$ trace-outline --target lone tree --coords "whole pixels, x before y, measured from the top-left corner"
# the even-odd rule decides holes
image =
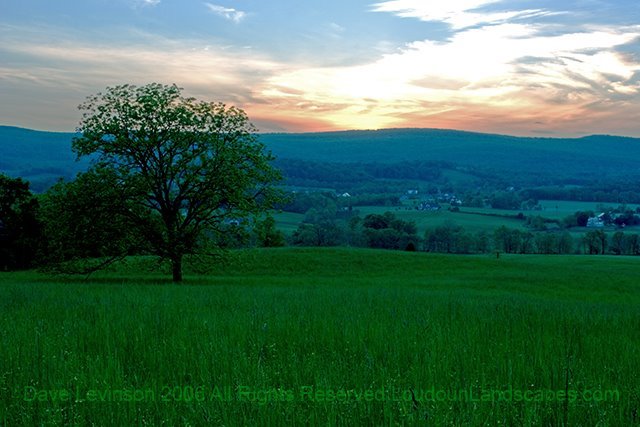
[[[222,232],[226,220],[241,221],[264,212],[281,199],[281,192],[271,185],[281,179],[281,174],[269,164],[274,158],[256,138],[256,130],[242,110],[219,103],[204,102],[182,96],[180,87],[154,83],[140,87],[125,85],[107,88],[105,92],[90,96],[79,108],[84,112],[78,130],[82,135],[73,140],[73,149],[79,156],[94,156],[97,168],[111,170],[115,185],[126,208],[117,210],[148,244],[150,252],[171,262],[174,283],[182,281],[182,263],[184,255],[197,252],[214,232]]]

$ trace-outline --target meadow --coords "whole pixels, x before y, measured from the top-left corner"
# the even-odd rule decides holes
[[[598,214],[602,211],[601,207],[611,207],[615,208],[621,205],[621,203],[612,202],[606,203],[590,202],[547,200],[538,201],[543,210],[538,213],[545,217],[555,219],[562,219],[579,211],[592,211]],[[634,204],[626,204],[628,209],[637,209],[640,205]]]
[[[516,211],[503,211],[492,209],[461,208],[459,212],[453,212],[448,210],[448,205],[443,205],[443,208],[438,211],[421,211],[413,209],[401,208],[397,210],[393,207],[357,207],[362,216],[372,213],[376,213],[381,214],[387,211],[394,213],[399,219],[415,222],[417,227],[419,236],[423,236],[425,231],[442,225],[447,222],[452,222],[470,232],[482,232],[493,233],[494,230],[502,226],[524,230],[524,221],[514,218],[519,213]],[[500,215],[507,215],[511,217],[502,216]]]
[[[336,248],[328,249],[284,249],[231,251],[228,260],[207,274],[187,273],[185,285],[171,285],[160,267],[139,258],[90,278],[50,277],[34,272],[0,273],[0,421],[5,425],[361,425],[640,425],[640,372],[637,368],[640,352],[640,285],[637,280],[638,259],[623,257],[540,256],[456,256]]]
[[[541,216],[546,219],[561,220],[579,211],[598,211],[599,202],[552,201],[540,201],[543,210],[537,211],[524,211],[470,207],[460,207],[458,212],[448,210],[449,205],[443,204],[439,211],[420,211],[410,204],[406,204],[402,206],[358,206],[353,208],[362,219],[369,214],[383,214],[391,211],[398,219],[415,222],[417,229],[417,235],[422,238],[426,231],[450,223],[463,228],[466,232],[475,233],[483,232],[490,236],[499,228],[503,226],[524,232],[533,230],[526,226],[526,220],[515,217],[520,213],[526,216]],[[288,212],[274,212],[273,215],[278,229],[288,236],[293,234],[306,215]],[[574,227],[567,230],[574,239],[574,244],[578,246],[585,234],[592,229],[584,227]],[[617,231],[623,231],[627,234],[634,233],[640,233],[640,226],[629,226],[621,230],[613,224],[602,229],[607,233],[612,234]],[[556,224],[547,224],[551,230],[562,231]],[[636,209],[638,205],[628,204],[629,209]],[[609,203],[604,206],[619,206],[613,203]]]

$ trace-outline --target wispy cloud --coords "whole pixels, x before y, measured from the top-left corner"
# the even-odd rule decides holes
[[[228,20],[238,23],[245,19],[247,15],[247,13],[243,11],[236,10],[236,9],[223,6],[206,2],[205,1],[205,5],[208,9],[211,12]]]
[[[390,0],[373,5],[373,11],[393,13],[398,16],[408,18],[415,18],[425,21],[436,21],[448,23],[455,29],[462,29],[478,25],[502,23],[515,19],[533,18],[551,14],[551,12],[540,9],[531,9],[515,11],[481,11],[485,7],[500,3],[502,0],[457,0],[435,1],[409,0]]]
[[[634,42],[640,35],[640,28],[615,29],[603,27],[563,34],[542,34],[536,26],[521,24],[499,24],[457,31],[448,42],[420,41],[411,43],[399,52],[365,65],[349,67],[300,69],[271,77],[263,95],[274,103],[282,103],[307,114],[315,111],[340,127],[356,124],[360,127],[417,126],[449,125],[453,127],[482,128],[484,122],[493,124],[500,116],[513,118],[512,123],[524,124],[545,119],[563,126],[579,128],[574,122],[590,116],[596,124],[598,116],[605,118],[606,111],[593,115],[589,113],[593,105],[605,103],[617,114],[638,114],[640,110],[640,88],[636,77],[640,71],[640,64],[617,49]],[[330,105],[333,110],[326,113],[323,105]],[[523,128],[515,133],[528,133]],[[455,126],[456,116],[460,120]]]
[[[135,0],[134,5],[134,7],[151,7],[156,6],[161,3],[161,0]]]
[[[0,88],[11,88],[3,93],[8,99],[13,92],[22,94],[22,99],[19,103],[27,105],[25,109],[41,115],[51,117],[51,129],[72,130],[78,122],[76,107],[87,95],[101,90],[105,87],[124,83],[143,84],[154,81],[166,83],[175,83],[184,87],[188,94],[199,98],[225,102],[244,108],[248,105],[263,102],[253,97],[254,86],[277,72],[281,65],[255,53],[212,46],[206,40],[175,40],[150,34],[132,33],[127,44],[106,44],[66,37],[60,33],[56,33],[56,44],[43,44],[38,32],[31,28],[24,31],[11,26],[12,33],[21,36],[13,36],[0,25],[0,35],[6,35],[6,42],[0,48],[0,57],[17,59],[5,62],[0,67]],[[7,102],[0,105],[0,116],[8,120],[16,117],[15,123],[20,123],[15,112],[16,107]],[[56,99],[56,105],[51,105],[45,99]]]

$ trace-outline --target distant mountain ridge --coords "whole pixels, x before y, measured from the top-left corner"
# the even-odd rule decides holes
[[[463,166],[481,167],[513,174],[524,172],[552,174],[560,171],[574,173],[578,176],[597,174],[607,175],[640,171],[640,138],[595,135],[579,138],[519,137],[440,129],[387,129],[383,130],[290,134],[261,134],[260,139],[277,157],[326,162],[355,163],[397,163],[405,161],[444,161]],[[71,150],[71,140],[77,134],[39,131],[0,125],[0,171],[15,176],[22,176],[30,180],[36,189],[45,188],[61,176],[69,178],[87,167],[88,161],[77,162]]]
[[[77,172],[87,169],[88,161],[76,162],[76,157],[71,150],[71,142],[76,133],[47,132],[8,126],[0,126],[0,172],[15,176],[23,177],[29,180],[36,191],[40,191],[51,185],[61,177],[72,178]]]
[[[577,138],[520,137],[438,129],[391,129],[375,131],[354,131],[308,134],[266,134],[260,138],[279,157],[331,162],[365,162],[396,163],[406,161],[444,161],[463,166],[479,167],[511,173],[528,172],[547,174],[571,171],[577,175],[599,174],[612,175],[621,171],[640,170],[640,138],[599,135]]]

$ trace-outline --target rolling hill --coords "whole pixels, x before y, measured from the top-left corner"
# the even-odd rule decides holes
[[[547,175],[560,173],[582,179],[586,177],[640,175],[640,139],[602,135],[579,138],[530,138],[437,129],[391,129],[387,130],[292,134],[262,134],[259,139],[278,157],[323,162],[356,163],[397,163],[405,161],[441,161],[514,175],[521,173]],[[87,166],[87,161],[77,162],[70,148],[74,133],[44,132],[0,125],[0,172],[29,179],[36,190],[44,189],[59,177],[70,177]]]
[[[264,134],[261,140],[280,157],[331,162],[370,162],[393,163],[404,161],[445,161],[461,165],[476,166],[514,172],[518,171],[551,173],[568,168],[577,172],[586,171],[593,174],[640,168],[640,139],[602,135],[597,135],[581,138],[530,138],[437,129],[392,129],[375,131],[353,131],[309,134]]]
[[[71,150],[71,141],[75,134],[71,133],[64,133],[46,132],[6,126],[0,126],[0,172],[13,176],[23,177],[31,181],[32,188],[38,191],[47,187],[61,177],[70,178],[80,171],[86,169],[88,162],[84,161],[77,162],[76,157]]]

